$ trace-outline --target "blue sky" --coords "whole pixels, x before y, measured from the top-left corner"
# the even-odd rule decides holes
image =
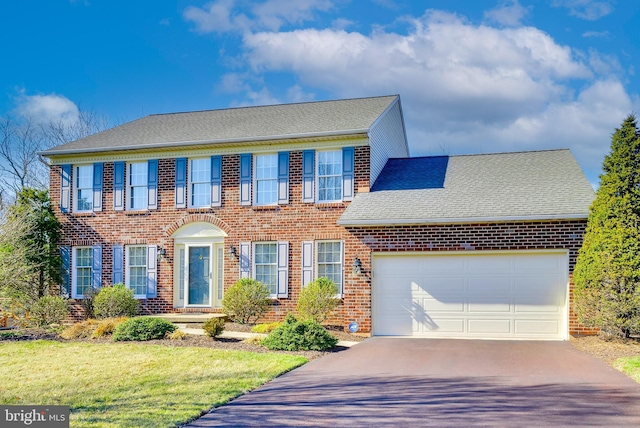
[[[401,96],[411,152],[413,156],[570,148],[590,180],[596,186],[603,157],[609,150],[611,133],[630,112],[640,113],[640,30],[640,2],[633,0],[311,0],[211,1],[189,0],[143,2],[116,0],[20,0],[0,5],[1,65],[0,70],[0,116],[24,115],[35,121],[76,120],[78,108],[106,115],[114,124],[154,113],[224,108],[236,106],[396,94]]]

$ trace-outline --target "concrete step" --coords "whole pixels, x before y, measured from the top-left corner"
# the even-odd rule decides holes
[[[155,314],[151,316],[161,318],[176,324],[198,324],[203,323],[212,318],[224,318],[225,320],[228,318],[226,314],[218,313],[167,313],[163,314]]]

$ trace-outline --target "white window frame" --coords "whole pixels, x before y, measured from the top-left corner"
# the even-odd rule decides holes
[[[257,266],[271,266],[274,270],[274,274],[273,274],[275,282],[273,285],[273,291],[269,284],[264,284],[269,287],[271,292],[270,295],[272,298],[276,298],[278,294],[278,241],[257,241],[252,243],[252,275],[253,279],[258,280],[257,275]],[[264,263],[258,264],[256,263],[257,257],[257,252],[256,247],[264,245],[274,245],[274,263]]]
[[[274,206],[278,204],[278,153],[262,153],[260,154],[255,154],[253,160],[253,181],[252,185],[254,190],[253,195],[254,198],[253,205],[260,206]],[[271,158],[273,162],[271,168],[274,172],[274,176],[267,178],[259,178],[258,169],[258,158]],[[260,186],[258,184],[262,182],[271,182],[273,186],[273,200],[266,202],[259,202]]]
[[[126,195],[127,201],[126,205],[128,210],[135,211],[146,211],[148,208],[149,199],[148,194],[148,190],[149,170],[148,161],[142,161],[138,162],[133,162],[127,163],[126,180]],[[144,165],[145,171],[145,176],[144,185],[132,185],[132,174],[134,165]],[[140,207],[134,208],[133,207],[134,188],[144,188],[144,193],[143,191],[144,198],[143,202]]]
[[[336,284],[338,291],[336,296],[343,296],[344,282],[345,271],[344,264],[344,245],[343,241],[339,240],[317,240],[314,244],[314,278],[317,279],[322,277],[319,272],[319,265],[326,265],[331,264],[340,266],[340,282]],[[339,244],[340,248],[340,263],[319,263],[320,256],[319,248],[321,244],[326,244],[329,243],[335,243]],[[333,282],[333,278],[328,278],[331,279]]]
[[[93,248],[90,246],[79,246],[75,247],[72,247],[71,257],[72,261],[72,271],[71,269],[72,284],[71,297],[75,299],[80,299],[84,298],[84,294],[78,293],[78,268],[86,269],[87,267],[89,271],[90,288],[94,288],[93,279]],[[89,250],[90,260],[89,266],[78,266],[78,261],[77,250]]]
[[[75,165],[73,169],[73,195],[74,195],[73,199],[74,203],[73,210],[75,212],[92,212],[94,207],[93,208],[94,174],[94,164],[83,164],[81,165]],[[80,174],[79,175],[80,168],[90,168],[89,181],[89,187],[81,187],[79,182]],[[86,209],[79,209],[80,193],[83,190],[88,191],[90,195],[88,201],[90,208]]]
[[[343,194],[342,182],[343,178],[343,154],[341,149],[337,149],[335,150],[320,150],[316,151],[315,156],[315,198],[317,203],[327,203],[342,202]],[[336,153],[340,162],[339,173],[332,175],[320,175],[320,159],[322,154],[326,154],[329,153]],[[325,178],[327,177],[337,177],[340,183],[338,187],[338,190],[340,194],[340,198],[336,199],[320,199],[320,197],[322,190],[320,183],[321,178]]]
[[[190,158],[188,161],[188,207],[199,208],[211,207],[211,157],[207,158]],[[206,185],[207,189],[206,195],[208,196],[208,204],[195,204],[193,199],[194,195],[194,185]],[[193,173],[196,169],[192,166],[194,161],[204,161],[207,166],[208,173],[203,181],[199,180],[197,181],[193,180]]]
[[[126,245],[125,248],[125,284],[127,288],[132,289],[131,280],[132,277],[131,272],[132,267],[138,268],[143,267],[145,272],[144,277],[144,294],[136,294],[134,289],[134,298],[139,299],[147,299],[148,262],[147,264],[148,256],[148,245]],[[144,261],[144,266],[137,265],[131,266],[130,250],[134,248],[143,248],[145,252]]]

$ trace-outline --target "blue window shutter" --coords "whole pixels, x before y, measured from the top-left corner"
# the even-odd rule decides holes
[[[157,297],[157,246],[153,245],[149,245],[147,251],[147,298],[153,298]]]
[[[221,164],[222,160],[222,156],[211,156],[211,207],[221,207],[221,196],[222,182],[221,178],[222,172],[222,166]]]
[[[343,201],[351,201],[354,196],[354,147],[345,147],[342,152],[343,176],[342,182],[343,184],[343,193],[342,197]]]
[[[289,204],[289,152],[279,152],[278,155],[278,204]]]
[[[252,154],[240,154],[240,205],[251,205],[251,186],[252,182],[251,177],[251,172]]]
[[[314,261],[313,253],[314,249],[314,241],[302,241],[302,286],[306,285],[313,281]]]
[[[314,182],[315,160],[315,150],[307,150],[303,152],[302,168],[303,182],[303,193],[302,198],[303,202],[314,202]]]
[[[60,246],[61,266],[61,275],[62,283],[60,284],[61,288],[60,291],[62,296],[67,297],[71,297],[70,271],[70,256],[71,248],[68,246]]]
[[[61,181],[60,204],[60,208],[61,212],[65,213],[70,212],[71,194],[71,181],[72,165],[61,165]]]
[[[92,246],[92,284],[93,288],[97,289],[102,287],[102,248],[100,245]]]
[[[103,181],[103,163],[94,163],[93,168],[93,211],[102,211]]]
[[[112,284],[124,283],[123,273],[124,253],[124,247],[121,245],[115,245],[112,249]]]
[[[148,209],[158,209],[158,160],[149,160],[148,163]]]
[[[186,200],[187,172],[187,158],[180,158],[175,160],[175,208],[186,208],[187,205]]]
[[[277,270],[278,274],[277,279],[277,298],[288,298],[288,270],[289,248],[289,243],[281,241],[277,243]]]
[[[120,211],[124,210],[124,196],[125,174],[125,166],[124,162],[114,162],[114,211]]]
[[[240,248],[240,278],[250,278],[251,268],[251,242],[242,242],[239,244]]]

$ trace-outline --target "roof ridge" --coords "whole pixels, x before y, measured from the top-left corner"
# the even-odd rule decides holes
[[[383,95],[367,97],[358,97],[339,99],[331,99],[311,101],[305,101],[289,103],[268,104],[244,106],[220,108],[216,109],[208,109],[188,111],[160,113],[152,113],[144,117],[159,116],[178,115],[183,114],[227,111],[235,110],[264,108],[284,106],[290,106],[310,104],[317,104],[333,102],[333,103],[360,100],[364,100],[399,97],[399,94],[390,94],[388,95]]]

